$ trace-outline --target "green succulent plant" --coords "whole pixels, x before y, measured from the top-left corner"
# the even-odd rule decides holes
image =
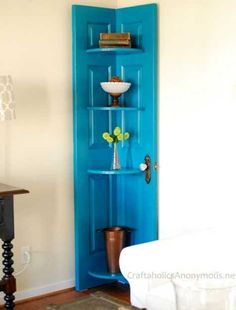
[[[118,127],[115,127],[112,134],[108,133],[109,132],[104,132],[102,135],[103,139],[107,141],[109,143],[119,143],[121,141],[129,139],[130,135],[128,132],[124,132],[124,133],[121,132],[121,128],[117,126]]]

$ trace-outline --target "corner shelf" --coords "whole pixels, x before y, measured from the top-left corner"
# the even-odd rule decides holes
[[[108,175],[122,175],[133,174],[137,174],[142,173],[142,171],[138,169],[127,169],[113,170],[109,170],[93,169],[88,169],[87,173],[88,172],[90,174]]]
[[[103,106],[105,107],[87,107],[88,110],[97,111],[95,110],[102,111],[143,111],[144,109],[145,108],[131,107],[107,107]]]
[[[157,159],[157,90],[157,4],[145,4],[145,5],[114,9],[82,5],[73,5],[72,15],[73,45],[73,107],[74,163],[75,245],[75,289],[79,291],[114,281],[125,281],[121,273],[108,273],[106,246],[103,235],[97,233],[97,229],[119,225],[131,227],[136,231],[128,237],[127,244],[137,244],[157,240],[157,173],[153,170],[150,184],[145,182],[144,174],[139,168],[139,163],[143,161],[144,156],[148,154],[154,163]],[[122,170],[112,170],[110,163],[112,156],[112,148],[102,140],[102,133],[113,129],[117,126],[130,133],[132,138],[128,144],[122,143],[120,150],[120,161],[124,165]],[[131,91],[123,96],[120,102],[121,106],[117,108],[109,106],[111,102],[110,97],[101,90],[100,82],[109,80],[113,76],[119,76],[123,79],[132,83]],[[98,48],[100,33],[107,33],[111,31],[116,32],[125,31],[131,34],[133,48],[116,47]]]
[[[86,53],[104,53],[120,55],[132,54],[143,53],[144,51],[143,49],[137,48],[126,48],[112,47],[110,48],[94,48],[88,49],[87,48]]]

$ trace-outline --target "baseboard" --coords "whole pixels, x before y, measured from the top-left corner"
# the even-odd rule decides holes
[[[74,279],[70,279],[70,280],[63,281],[35,288],[21,291],[18,291],[15,293],[16,301],[24,300],[27,299],[50,293],[56,292],[61,290],[74,287]],[[4,304],[4,301],[3,297],[5,296],[0,296],[0,304]]]

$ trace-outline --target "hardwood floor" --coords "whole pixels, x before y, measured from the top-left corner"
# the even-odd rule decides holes
[[[46,306],[50,304],[61,304],[73,301],[81,297],[86,296],[93,292],[97,291],[101,291],[121,300],[125,302],[129,303],[129,285],[124,285],[117,283],[113,283],[111,284],[102,286],[91,289],[81,292],[77,292],[73,289],[69,289],[55,293],[53,293],[39,297],[34,298],[29,300],[21,301],[17,302],[15,309],[18,310],[41,310]],[[4,309],[3,306],[0,306],[0,309]]]

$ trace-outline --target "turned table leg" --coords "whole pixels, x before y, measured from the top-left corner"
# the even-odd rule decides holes
[[[3,262],[3,277],[0,281],[0,291],[3,291],[5,294],[4,301],[5,299],[5,309],[9,310],[13,310],[15,305],[14,301],[15,299],[14,293],[16,290],[16,280],[13,274],[14,269],[12,268],[13,262],[12,258],[13,256],[12,250],[13,246],[11,242],[14,238],[14,215],[13,200],[13,196],[17,194],[21,194],[30,193],[27,190],[14,187],[0,183],[0,238],[3,242],[2,249],[3,247]]]
[[[3,258],[2,265],[3,263],[3,276],[0,282],[0,290],[4,292],[5,296],[4,295],[5,305],[5,309],[10,310],[14,309],[15,304],[14,302],[15,298],[14,293],[16,290],[16,281],[13,275],[14,268],[12,267],[13,263],[13,254],[12,250],[13,246],[11,242],[14,238],[14,225],[13,202],[13,195],[8,195],[10,196],[5,196],[0,199],[0,237],[4,243],[2,244],[3,252],[2,254]]]
[[[14,263],[12,259],[13,254],[12,250],[13,246],[11,242],[12,241],[4,241],[3,246],[2,244],[3,251],[3,255],[2,253],[3,259],[4,257],[3,262],[2,262],[4,266],[3,271],[4,275],[2,279],[2,280],[4,284],[4,288],[3,290],[5,294],[4,301],[5,299],[5,309],[10,310],[14,309],[15,303],[14,304],[15,297],[13,293],[16,291],[16,282],[15,278],[13,274],[14,269],[12,267],[13,263]]]

